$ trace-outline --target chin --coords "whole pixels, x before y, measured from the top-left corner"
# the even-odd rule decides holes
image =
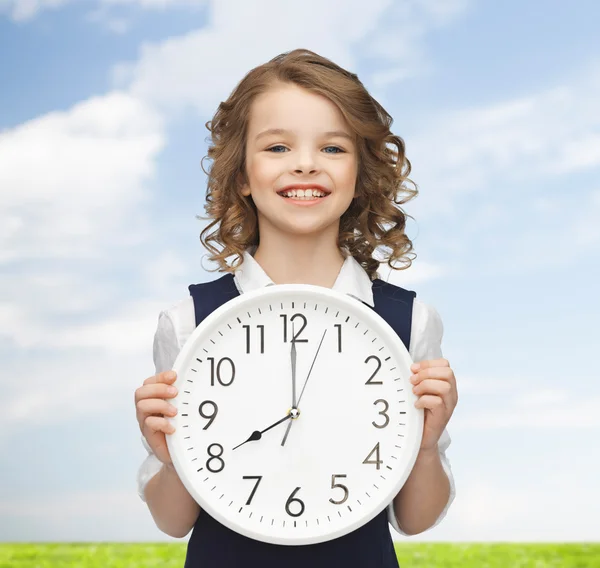
[[[286,233],[301,236],[309,236],[311,235],[318,236],[329,231],[328,230],[332,225],[332,223],[324,223],[317,223],[309,224],[305,223],[299,224],[290,224],[280,228],[286,232]],[[338,226],[336,222],[336,227]]]
[[[288,235],[294,235],[306,237],[311,235],[318,236],[324,233],[333,232],[337,235],[339,228],[339,218],[330,216],[316,215],[312,217],[305,215],[298,216],[280,215],[275,214],[273,215],[259,217],[259,230],[265,230],[277,232]],[[270,225],[271,230],[267,229]]]

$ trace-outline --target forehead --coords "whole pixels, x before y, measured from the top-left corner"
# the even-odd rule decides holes
[[[251,107],[248,128],[250,137],[265,129],[280,128],[300,134],[321,133],[325,131],[340,130],[352,134],[351,130],[338,107],[326,97],[294,85],[283,85],[272,88],[258,96],[253,102]]]

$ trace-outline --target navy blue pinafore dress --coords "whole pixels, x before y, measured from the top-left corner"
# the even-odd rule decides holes
[[[192,531],[188,544],[184,568],[335,568],[399,568],[388,524],[387,509],[384,510],[363,526],[348,534],[333,540],[317,544],[294,546],[276,545],[255,540],[234,532],[217,521],[205,511],[201,511]],[[410,340],[413,304],[415,293],[377,279],[373,281],[374,309],[396,332],[408,350]],[[188,286],[194,302],[196,325],[200,324],[210,313],[239,294],[232,275],[228,274],[214,281]]]

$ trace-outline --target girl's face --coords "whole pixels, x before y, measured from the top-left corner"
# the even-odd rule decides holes
[[[324,97],[294,85],[287,84],[274,87],[256,98],[251,108],[246,144],[246,169],[248,184],[242,187],[242,195],[251,195],[257,208],[261,243],[266,238],[283,238],[291,236],[316,236],[320,242],[337,242],[340,218],[350,205],[355,193],[358,165],[358,157],[353,134],[336,105]],[[305,188],[303,197],[298,189],[283,193],[284,188],[299,184],[311,189],[310,194]],[[275,128],[280,132],[267,132]]]

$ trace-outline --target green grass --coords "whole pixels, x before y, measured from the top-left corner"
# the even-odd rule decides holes
[[[600,543],[590,544],[517,544],[509,543],[487,544],[461,544],[422,543],[418,544],[397,544],[396,549],[401,568],[417,567],[462,568],[472,567],[483,568],[596,568],[600,567]]]
[[[478,544],[402,543],[396,545],[400,568],[426,567],[437,568],[536,568],[556,567],[565,568],[600,568],[600,543],[587,544]],[[57,543],[53,544],[0,544],[0,568],[149,568],[153,567],[168,568],[183,568],[186,547],[186,543],[144,544],[79,543],[75,544]]]

